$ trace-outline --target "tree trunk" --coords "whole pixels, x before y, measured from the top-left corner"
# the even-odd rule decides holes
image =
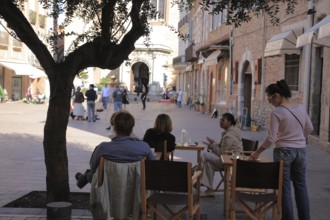
[[[44,129],[44,140],[43,144],[44,146],[45,162],[47,173],[46,179],[47,195],[47,202],[58,201],[68,201],[69,193],[68,162],[66,144],[66,133],[70,109],[70,99],[73,81],[73,79],[64,79],[60,77],[56,77],[56,79],[52,78],[49,79],[51,91],[46,122]]]

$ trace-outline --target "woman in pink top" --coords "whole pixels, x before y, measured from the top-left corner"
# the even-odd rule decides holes
[[[309,201],[305,177],[306,169],[306,137],[313,129],[312,123],[303,105],[294,103],[289,100],[291,96],[291,92],[285,80],[281,80],[276,83],[271,84],[266,88],[267,98],[269,102],[275,107],[272,111],[270,117],[270,122],[267,136],[256,152],[251,155],[251,159],[256,160],[262,152],[273,145],[274,145],[273,160],[278,161],[283,160],[284,164],[282,203],[282,220],[294,220],[294,214],[291,193],[291,180],[293,184],[297,209],[299,220],[309,220],[310,218]]]

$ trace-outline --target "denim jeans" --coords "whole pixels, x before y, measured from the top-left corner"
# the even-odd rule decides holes
[[[87,106],[88,120],[89,122],[94,121],[95,121],[95,101],[87,101]]]
[[[306,148],[275,148],[273,156],[275,161],[283,160],[284,165],[282,190],[283,188],[282,199],[282,220],[294,220],[294,216],[293,205],[291,195],[291,181],[292,181],[294,189],[295,198],[299,220],[310,220],[310,216],[309,201],[307,189],[305,176],[306,170]]]
[[[117,111],[122,110],[122,102],[120,101],[115,101],[114,104],[114,112],[119,112]]]
[[[107,109],[108,101],[109,103],[109,96],[106,96],[102,98],[103,105],[104,109]]]

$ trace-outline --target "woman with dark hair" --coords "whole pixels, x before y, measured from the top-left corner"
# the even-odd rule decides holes
[[[282,203],[282,219],[289,220],[294,220],[294,214],[291,193],[291,181],[292,181],[294,188],[296,204],[299,220],[309,220],[310,218],[309,201],[305,177],[306,169],[306,137],[313,129],[312,123],[303,105],[295,103],[289,100],[291,93],[290,89],[285,80],[281,80],[271,84],[266,88],[267,98],[269,102],[275,107],[272,111],[270,117],[270,121],[267,136],[256,152],[251,155],[251,159],[256,160],[262,152],[273,145],[274,145],[273,157],[274,161],[278,161],[283,160],[284,164]]]
[[[171,134],[172,130],[172,122],[170,118],[167,114],[159,114],[156,119],[154,125],[154,127],[147,130],[144,136],[143,141],[147,142],[151,148],[155,148],[157,144],[161,143],[166,140],[167,140],[167,151],[170,152],[174,150],[175,148],[175,136]],[[162,160],[163,158],[163,154],[161,158]]]
[[[235,127],[236,123],[234,116],[230,113],[224,113],[220,120],[220,127],[224,129],[224,131],[222,134],[220,143],[216,143],[212,138],[206,137],[206,141],[202,142],[207,145],[207,151],[202,154],[202,169],[203,171],[201,180],[201,184],[208,188],[205,193],[209,194],[213,192],[213,188],[214,172],[220,170],[223,166],[220,161],[219,157],[227,151],[234,151],[232,150],[242,151],[243,150],[241,138],[240,133],[240,129],[237,127]]]
[[[78,86],[74,96],[73,112],[71,116],[73,120],[75,115],[76,117],[77,115],[77,120],[82,119],[80,120],[84,120],[84,114],[85,110],[83,104],[82,104],[85,100],[83,93],[81,92],[81,88]]]

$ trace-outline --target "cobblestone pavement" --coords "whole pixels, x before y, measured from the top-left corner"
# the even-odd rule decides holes
[[[45,179],[46,175],[42,142],[43,138],[43,129],[48,108],[47,104],[41,105],[27,104],[19,102],[0,104],[0,177],[0,207],[32,191],[37,190],[41,191],[45,190]],[[219,120],[198,112],[184,108],[179,109],[173,104],[169,105],[157,102],[161,97],[150,97],[146,110],[142,110],[142,102],[132,101],[126,108],[134,115],[136,122],[134,129],[135,134],[139,137],[143,137],[145,130],[153,126],[153,122],[159,113],[168,113],[173,120],[173,133],[179,143],[182,129],[186,129],[192,142],[201,142],[207,135],[215,139],[220,139]],[[67,132],[67,148],[69,163],[70,190],[74,192],[87,192],[91,189],[87,186],[81,190],[75,184],[74,173],[83,171],[87,168],[91,152],[98,143],[108,140],[107,136],[109,132],[105,129],[109,124],[109,119],[113,111],[113,106],[110,102],[109,110],[98,113],[100,120],[90,123],[86,121],[69,120]],[[329,219],[330,213],[329,205],[330,201],[330,159],[330,153],[316,147],[308,146],[308,166],[307,177],[310,199],[312,218],[316,220]],[[0,208],[0,220],[10,219],[21,220],[33,220],[46,219],[46,209]],[[214,197],[202,197],[202,213],[206,213],[208,220],[224,219],[223,212],[223,194],[219,193]],[[196,153],[186,151],[175,151],[175,160],[184,160],[196,163]],[[254,132],[248,131],[242,131],[242,137],[261,141],[265,135],[265,131]],[[72,219],[91,219],[89,210],[73,210]],[[263,154],[272,159],[272,150],[266,150]],[[220,178],[216,173],[215,184]],[[97,107],[101,107],[101,103],[97,103]]]

